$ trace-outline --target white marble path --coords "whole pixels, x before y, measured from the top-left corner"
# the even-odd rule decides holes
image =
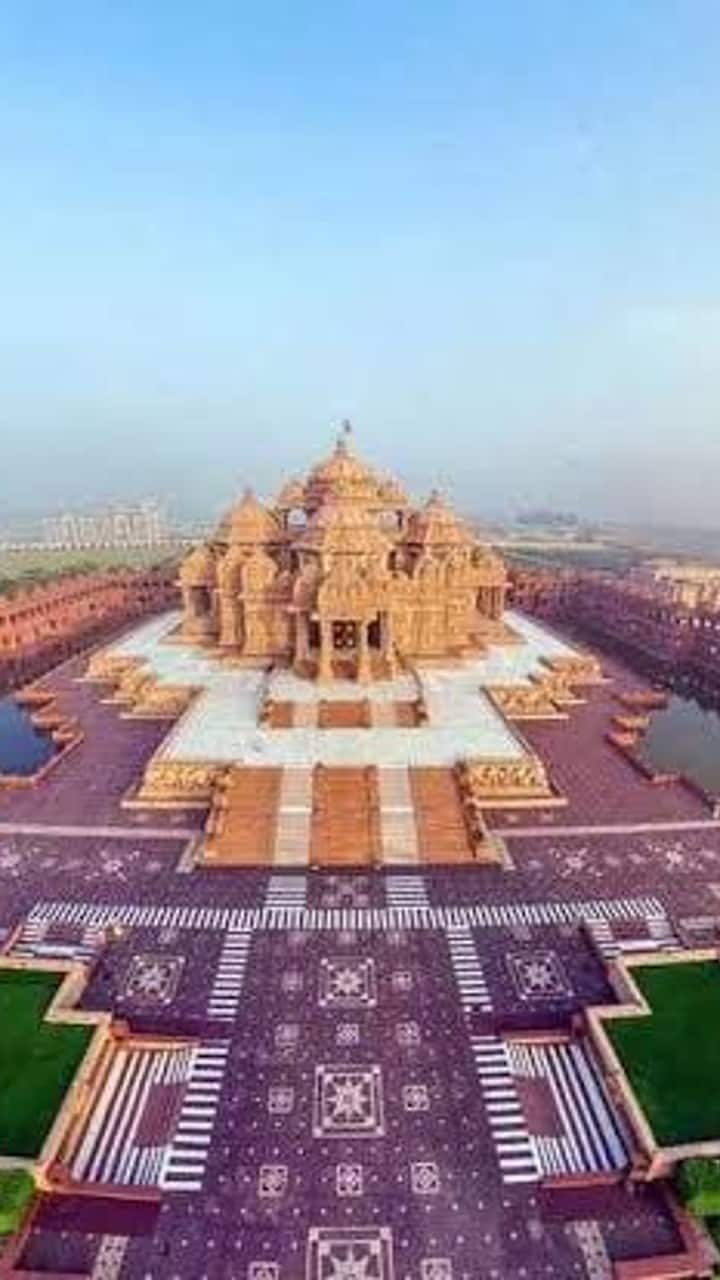
[[[428,668],[388,681],[360,685],[355,682],[306,682],[287,672],[269,672],[264,668],[228,667],[196,647],[169,638],[181,618],[177,611],[144,624],[107,651],[143,659],[161,683],[188,685],[200,692],[168,735],[155,758],[186,762],[205,761],[274,767],[351,766],[409,767],[450,766],[463,759],[519,760],[528,752],[523,742],[482,690],[493,683],[526,684],[547,659],[574,652],[567,644],[529,620],[509,610],[506,620],[522,639],[521,643],[491,647],[486,656],[442,668]],[[428,724],[412,728],[387,725],[360,729],[319,729],[309,726],[273,730],[257,724],[260,706],[268,691],[278,700],[307,701],[334,699],[407,700],[416,697],[420,688],[429,714]]]

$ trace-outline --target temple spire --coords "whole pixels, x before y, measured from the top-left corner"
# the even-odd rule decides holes
[[[348,453],[349,447],[353,432],[353,428],[349,419],[345,418],[342,422],[340,432],[337,438],[336,447],[336,451],[340,453]]]

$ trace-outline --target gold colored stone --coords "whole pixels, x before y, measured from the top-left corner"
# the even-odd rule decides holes
[[[210,800],[215,780],[223,770],[221,766],[203,763],[193,764],[155,759],[150,762],[145,772],[137,799],[150,803],[165,802],[176,800],[192,802]]]
[[[361,680],[392,675],[398,664],[451,658],[483,650],[487,643],[502,636],[506,577],[503,561],[477,539],[436,492],[421,509],[413,509],[397,483],[377,474],[351,452],[347,426],[329,457],[312,469],[306,479],[287,482],[271,509],[263,506],[249,490],[221,522],[212,540],[190,552],[179,571],[184,610],[181,634],[187,640],[218,646],[229,655],[292,664],[298,672],[324,679],[352,675]]]
[[[542,761],[533,754],[527,754],[517,760],[467,760],[461,770],[460,783],[464,794],[472,801],[486,805],[499,801],[553,798],[553,792]]]

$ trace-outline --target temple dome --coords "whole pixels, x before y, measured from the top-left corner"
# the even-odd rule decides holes
[[[433,491],[424,507],[414,512],[410,519],[408,529],[408,541],[425,546],[446,547],[469,546],[473,545],[473,538],[468,528],[437,491]]]
[[[377,504],[380,482],[376,473],[351,452],[348,442],[349,427],[338,439],[331,455],[313,467],[309,474],[305,488],[305,500],[309,506],[316,507],[329,499],[333,498],[373,505]]]
[[[210,549],[205,545],[199,545],[192,550],[182,563],[180,567],[180,576],[181,582],[188,586],[199,585],[208,585],[214,583],[216,575],[216,566],[215,559]]]
[[[252,490],[247,488],[240,501],[231,510],[226,518],[227,540],[231,545],[260,544],[278,539],[280,532],[276,519],[272,514],[255,496]]]
[[[387,558],[393,548],[393,543],[380,528],[374,516],[360,506],[350,503],[331,500],[327,502],[314,514],[306,528],[295,544],[300,549],[327,553],[371,555]]]
[[[305,486],[302,480],[294,476],[288,480],[277,495],[273,505],[276,510],[283,511],[302,507],[305,499]]]
[[[398,482],[393,476],[384,476],[379,478],[378,487],[378,496],[384,504],[395,509],[403,508],[409,505],[407,496]]]

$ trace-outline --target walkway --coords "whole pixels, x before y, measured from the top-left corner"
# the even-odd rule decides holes
[[[591,1054],[581,1042],[536,1043],[510,1043],[506,1046],[514,1078],[527,1082],[526,1087],[540,1084],[549,1091],[557,1123],[557,1132],[534,1133],[533,1138],[537,1157],[544,1174],[551,1175],[609,1172],[626,1168],[630,1164],[627,1140]]]
[[[202,1187],[216,1119],[229,1050],[229,1041],[217,1040],[200,1046],[194,1050],[190,1072],[172,1143],[166,1150],[160,1175],[160,1185],[164,1190],[183,1191],[200,1191]]]
[[[90,826],[0,822],[0,836],[7,835],[113,839],[137,841],[143,839],[178,841],[198,838],[198,830],[184,827],[162,828],[140,825],[133,827],[111,826]]]
[[[528,827],[493,827],[491,834],[507,839],[571,837],[601,835],[646,834],[713,829],[720,829],[720,819],[707,818],[691,820],[606,824],[591,825],[557,826],[553,825]]]
[[[503,1182],[509,1184],[535,1182],[539,1180],[540,1172],[533,1140],[529,1133],[513,1075],[506,1045],[499,1037],[492,1035],[471,1037],[472,1051],[483,1094],[483,1099]]]
[[[390,906],[383,908],[237,908],[205,906],[150,905],[39,901],[30,912],[29,919],[100,925],[114,923],[137,927],[188,928],[210,930],[280,930],[295,929],[313,931],[357,930],[374,931],[516,927],[520,925],[581,924],[588,919],[631,920],[662,916],[664,907],[656,897],[624,897],[616,899],[599,899],[559,902],[534,902],[450,907]]]

